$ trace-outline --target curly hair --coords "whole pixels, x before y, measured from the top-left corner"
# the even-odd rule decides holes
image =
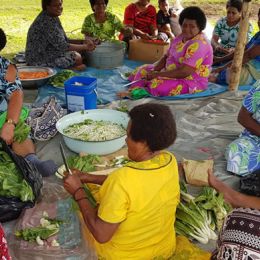
[[[94,11],[94,9],[93,8],[96,3],[97,0],[89,0],[92,10]],[[107,6],[109,1],[110,0],[104,0],[105,5]]]
[[[206,26],[207,21],[205,13],[198,7],[196,6],[191,6],[186,8],[180,13],[179,20],[179,24],[182,26],[184,19],[186,19],[195,20],[200,31],[204,30]]]
[[[158,151],[166,148],[173,144],[177,136],[176,125],[173,115],[170,110],[168,106],[160,104],[150,103],[135,106],[129,113],[131,124],[129,134],[132,139],[137,142],[146,142],[149,148],[153,152]]]
[[[242,6],[243,4],[242,0],[229,0],[226,5],[226,9],[230,7],[236,8],[238,11],[239,12],[243,11],[242,10]]]
[[[46,10],[47,6],[49,6],[51,4],[52,0],[42,0],[42,10]]]
[[[6,42],[7,42],[5,31],[4,33],[3,29],[0,28],[0,51],[6,46]]]

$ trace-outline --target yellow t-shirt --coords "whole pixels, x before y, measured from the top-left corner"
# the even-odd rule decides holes
[[[98,216],[103,220],[110,223],[120,223],[119,227],[109,242],[102,244],[97,243],[95,244],[99,259],[116,260],[138,259],[142,260],[151,259],[158,257],[167,258],[171,256],[175,250],[176,243],[174,225],[176,208],[179,202],[180,195],[178,169],[175,157],[169,152],[163,151],[158,155],[151,159],[143,162],[130,162],[126,166],[115,171],[106,179],[100,190],[100,197],[101,201],[98,212]]]

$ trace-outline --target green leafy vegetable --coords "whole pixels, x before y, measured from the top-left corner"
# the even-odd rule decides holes
[[[33,201],[34,199],[34,195],[31,186],[22,178],[21,174],[15,164],[11,159],[8,154],[3,151],[0,151],[0,196],[11,197],[16,197],[22,200],[23,201]]]
[[[30,126],[25,123],[24,121],[20,120],[19,121],[16,126],[14,132],[14,141],[20,143],[26,140],[31,130]]]
[[[54,76],[50,79],[49,83],[55,87],[59,87],[63,88],[64,86],[64,82],[73,76],[79,75],[71,70],[61,70],[63,71],[59,72]]]

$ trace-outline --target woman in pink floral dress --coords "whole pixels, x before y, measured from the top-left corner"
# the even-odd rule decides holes
[[[134,84],[129,88],[128,92],[122,92],[118,94],[121,97],[129,95],[134,99],[149,95],[158,96],[173,96],[183,94],[200,92],[208,88],[208,77],[210,73],[213,60],[213,51],[210,43],[202,32],[206,25],[206,17],[203,11],[198,7],[193,6],[185,8],[181,13],[179,20],[182,29],[182,33],[173,40],[167,53],[159,61],[154,64],[144,65],[138,68],[130,75],[129,80],[133,81],[144,78],[142,80]]]

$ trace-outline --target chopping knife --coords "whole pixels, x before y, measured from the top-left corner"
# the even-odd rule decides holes
[[[72,174],[72,173],[68,165],[64,149],[62,144],[60,141],[60,149],[62,156],[65,167],[67,171],[71,176]]]
[[[126,87],[138,82],[144,80],[143,78],[136,80],[126,84],[121,87]]]

